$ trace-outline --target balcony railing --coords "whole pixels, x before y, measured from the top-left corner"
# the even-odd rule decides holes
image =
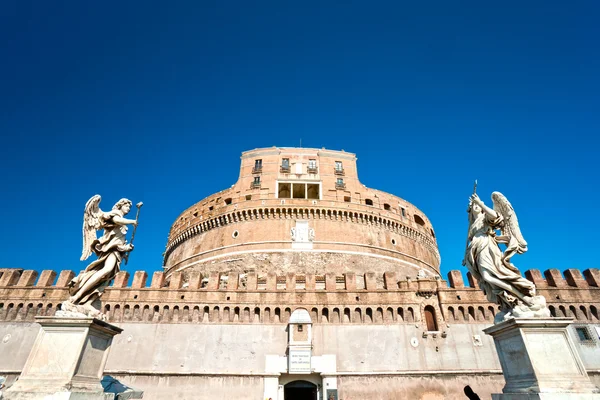
[[[308,174],[317,174],[318,172],[318,167],[314,166],[313,167],[309,166],[308,166],[307,170]]]
[[[346,184],[344,183],[337,183],[336,181],[336,186],[335,184],[336,189],[344,189],[346,188]]]
[[[287,166],[281,165],[280,168],[280,173],[290,173],[291,169],[289,165]]]
[[[335,175],[343,175],[341,176],[345,175],[344,170],[343,168],[334,168]]]
[[[262,172],[262,164],[261,166],[257,166],[253,167],[252,172],[253,174],[257,174]]]
[[[252,182],[251,187],[252,189],[261,188],[261,182]]]

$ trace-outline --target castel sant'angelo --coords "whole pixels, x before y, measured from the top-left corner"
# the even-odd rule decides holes
[[[164,271],[152,273],[120,271],[102,297],[102,306],[109,322],[124,329],[113,341],[105,372],[124,383],[143,390],[145,399],[277,399],[281,400],[422,399],[464,399],[467,384],[483,399],[502,391],[504,380],[493,340],[481,331],[492,323],[499,307],[488,302],[471,275],[452,270],[447,277],[440,274],[440,259],[434,227],[422,210],[402,198],[364,186],[358,179],[356,156],[349,152],[320,149],[271,147],[242,153],[239,179],[233,186],[199,201],[180,214],[172,226],[164,254]],[[66,286],[75,272],[0,270],[0,373],[10,384],[21,372],[39,329],[33,317],[53,315],[69,295]],[[600,270],[529,270],[524,274],[547,300],[551,314],[576,319],[568,329],[592,382],[600,384],[600,346],[599,342]]]

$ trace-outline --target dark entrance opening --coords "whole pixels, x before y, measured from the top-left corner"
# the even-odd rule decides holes
[[[317,386],[314,384],[307,381],[299,380],[288,383],[284,387],[284,396],[285,400],[317,400]]]

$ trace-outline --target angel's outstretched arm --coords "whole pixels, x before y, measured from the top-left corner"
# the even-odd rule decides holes
[[[114,223],[115,223],[118,225],[135,225],[137,224],[136,220],[128,219],[122,217],[116,216],[115,215],[112,219]]]

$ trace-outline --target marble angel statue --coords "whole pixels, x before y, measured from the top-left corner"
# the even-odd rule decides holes
[[[520,272],[510,260],[516,254],[524,254],[527,250],[527,243],[521,233],[517,217],[511,204],[504,195],[495,191],[492,195],[493,208],[486,206],[476,193],[471,196],[468,209],[469,217],[469,224],[466,254],[463,262],[477,281],[489,301],[500,305],[500,312],[496,315],[495,322],[499,322],[515,317],[527,318],[540,317],[549,317],[550,313],[546,306],[546,302],[544,296],[536,296],[536,288],[534,284],[523,277]],[[500,244],[506,245],[505,251],[501,249]],[[501,235],[496,235],[499,229]]]
[[[62,305],[62,310],[102,318],[103,314],[92,304],[97,301],[103,293],[104,289],[119,271],[121,262],[127,259],[128,255],[133,249],[133,244],[126,241],[127,225],[137,226],[137,216],[135,220],[123,218],[131,211],[132,202],[127,199],[120,199],[109,212],[103,212],[99,207],[101,199],[100,195],[95,195],[86,203],[83,221],[83,249],[81,257],[82,261],[86,260],[93,253],[97,256],[96,260],[89,264],[81,274],[71,280],[69,284],[70,298]],[[104,229],[103,235],[98,239],[96,231]],[[142,203],[138,203],[138,216]]]

